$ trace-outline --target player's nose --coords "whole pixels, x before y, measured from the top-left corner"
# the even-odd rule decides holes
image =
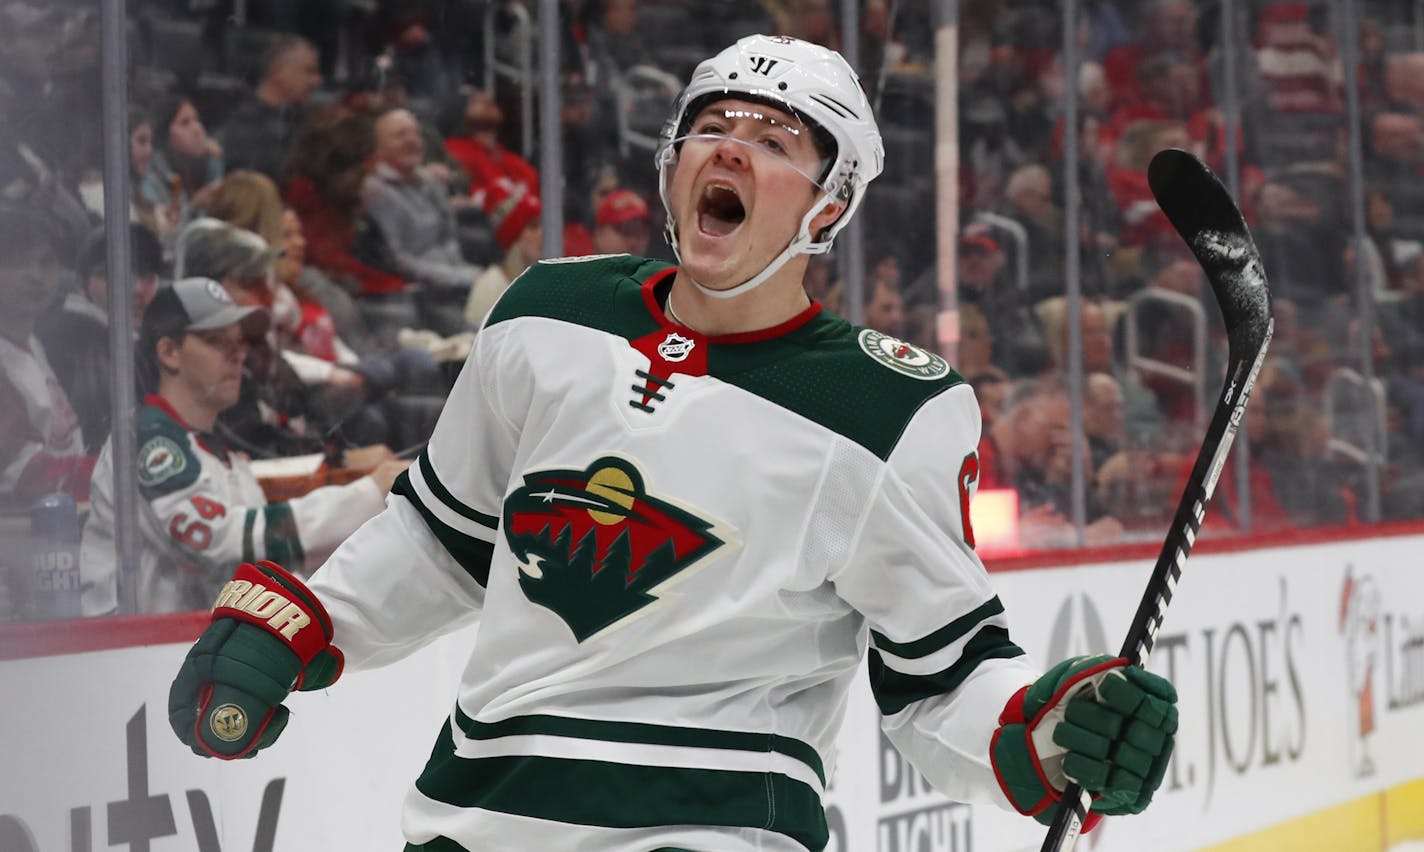
[[[719,140],[713,153],[714,161],[723,165],[738,167],[746,167],[749,163],[750,153],[747,144],[729,136]]]

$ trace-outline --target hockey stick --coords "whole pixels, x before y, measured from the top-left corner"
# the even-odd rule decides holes
[[[1268,286],[1259,254],[1239,209],[1217,177],[1196,157],[1178,149],[1166,149],[1155,155],[1148,168],[1149,184],[1159,206],[1183,238],[1204,271],[1220,306],[1227,331],[1229,353],[1226,382],[1168,533],[1119,655],[1133,665],[1146,665],[1160,627],[1236,433],[1273,332]],[[1091,796],[1074,782],[1066,789],[1040,852],[1068,852],[1074,847],[1091,803]]]

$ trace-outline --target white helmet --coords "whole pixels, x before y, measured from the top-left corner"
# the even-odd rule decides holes
[[[839,53],[812,43],[785,36],[754,35],[743,38],[697,67],[664,129],[656,158],[665,208],[669,209],[666,230],[675,255],[678,251],[675,225],[666,195],[666,168],[675,158],[675,141],[686,135],[700,108],[713,99],[742,96],[780,106],[831,137],[835,150],[819,184],[826,194],[804,216],[798,233],[758,276],[727,290],[711,290],[694,281],[702,293],[719,299],[735,296],[757,287],[796,254],[820,254],[829,250],[836,234],[847,224],[863,199],[867,186],[883,169],[884,147],[868,101],[855,72]],[[846,211],[819,235],[810,233],[810,222],[828,205],[838,200],[846,201]]]

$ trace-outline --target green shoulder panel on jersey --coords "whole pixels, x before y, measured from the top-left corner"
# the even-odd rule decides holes
[[[193,453],[190,433],[161,409],[144,404],[136,413],[136,442],[138,449],[138,479],[141,491],[147,497],[154,497],[178,491],[191,485],[200,477],[202,468],[201,460]]]
[[[827,310],[803,326],[781,337],[749,344],[714,345],[709,352],[709,372],[721,380],[762,397],[857,442],[883,460],[888,458],[915,414],[930,400],[964,381],[939,355],[871,330],[858,328]]]
[[[564,321],[600,330],[632,340],[657,330],[656,322],[643,307],[641,285],[650,276],[669,267],[665,262],[627,255],[605,255],[541,261],[531,266],[513,282],[490,313],[486,327],[521,317],[542,317]]]

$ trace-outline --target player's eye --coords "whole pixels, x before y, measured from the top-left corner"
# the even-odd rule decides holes
[[[787,153],[786,146],[777,138],[768,136],[762,139],[762,144],[768,149],[777,154],[783,154]]]

